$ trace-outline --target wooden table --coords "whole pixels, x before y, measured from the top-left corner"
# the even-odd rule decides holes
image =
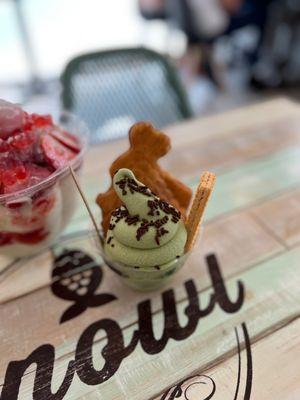
[[[0,282],[0,372],[1,400],[24,399],[76,399],[135,400],[139,399],[240,400],[300,400],[300,121],[300,107],[284,98],[226,113],[177,125],[166,130],[172,138],[173,150],[163,161],[164,167],[195,188],[201,172],[208,169],[217,173],[217,185],[207,211],[202,239],[187,264],[160,292],[141,294],[124,287],[116,275],[103,265],[93,241],[87,232],[92,227],[82,205],[56,246],[52,249],[33,258],[14,263],[2,256]],[[94,196],[108,185],[107,169],[113,159],[127,147],[127,139],[91,149],[85,164],[83,186],[94,208]],[[84,287],[78,290],[78,283],[89,284],[92,275],[94,285],[86,295]],[[70,276],[63,278],[61,271],[68,266]]]

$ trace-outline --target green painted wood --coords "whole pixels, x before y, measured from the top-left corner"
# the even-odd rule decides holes
[[[300,398],[299,372],[300,370],[300,320],[299,318],[284,327],[268,335],[251,346],[254,362],[254,378],[251,393],[251,400],[296,400]],[[234,354],[233,356],[225,360],[214,367],[205,371],[205,375],[212,378],[216,387],[216,391],[211,400],[235,400],[238,365],[238,355]],[[183,394],[175,400],[186,400],[186,397],[191,400],[202,400],[211,394],[212,388],[212,381],[203,377],[199,377],[202,371],[195,371],[196,377],[188,379],[183,386]],[[238,400],[244,399],[243,395],[244,393],[247,374],[247,355],[246,350],[241,352],[241,384],[239,387],[239,393]],[[160,400],[162,395],[160,395],[152,400]],[[89,397],[85,400],[97,399],[97,397]],[[243,334],[242,329],[238,330],[239,336]],[[170,390],[171,393],[177,388],[174,386]],[[184,393],[187,389],[187,397]],[[199,382],[206,383],[201,385]]]
[[[234,327],[246,321],[252,342],[275,328],[285,324],[300,314],[300,276],[299,271],[300,249],[299,247],[266,261],[226,282],[231,299],[235,301],[237,293],[237,279],[241,280],[245,286],[246,292],[245,302],[241,310],[235,314],[226,314],[217,305],[212,314],[200,321],[196,330],[188,339],[179,342],[171,340],[163,352],[157,355],[148,355],[143,352],[139,345],[128,358],[124,360],[115,376],[97,387],[92,388],[82,384],[76,376],[67,395],[68,400],[81,399],[83,395],[92,392],[97,393],[100,399],[111,400],[122,400],[126,399],[137,400],[149,399],[182,378],[191,374],[196,370],[204,370],[219,360],[235,351],[236,347]],[[68,361],[73,357],[68,350],[74,348],[76,338],[69,339],[57,352],[61,357],[56,360],[55,374],[56,380],[60,382]],[[99,369],[104,365],[100,353],[107,342],[100,331],[93,348],[94,366]],[[182,324],[186,324],[186,318],[183,312],[187,304],[183,296],[184,292],[182,288],[176,287],[176,297],[178,301],[179,319]],[[22,399],[28,399],[32,390],[32,371],[24,377],[22,385]],[[130,313],[118,320],[119,324],[124,327],[136,319],[136,311],[134,306]],[[162,313],[157,313],[154,318],[154,331],[159,339],[162,331]],[[199,294],[199,299],[203,308],[207,305],[212,291],[208,289]],[[129,343],[132,334],[137,325],[134,324],[124,330],[125,342]],[[159,294],[152,294],[153,311],[158,310],[161,306]],[[254,371],[257,368],[254,357]],[[122,292],[118,300],[122,302]],[[112,313],[109,318],[114,318]]]
[[[244,164],[240,167],[227,172],[217,177],[217,182],[206,212],[206,220],[217,217],[223,214],[234,211],[238,209],[248,207],[279,192],[282,192],[300,184],[300,147],[295,148],[290,148],[264,158]]]
[[[205,214],[205,222],[238,209],[245,208],[277,193],[292,188],[296,185],[300,184],[300,148],[290,148],[267,157],[244,164],[240,167],[218,175],[216,185]],[[101,213],[95,202],[96,194],[108,188],[108,180],[103,181],[98,177],[93,176],[88,179],[83,186],[92,209],[99,220]],[[68,235],[91,228],[91,224],[84,206],[81,204],[78,209],[71,222],[62,235]],[[199,176],[185,182],[195,190],[198,183]]]
[[[133,400],[141,400],[150,398],[183,377],[193,373],[195,369],[204,370],[213,362],[217,360],[235,348],[235,338],[233,328],[243,322],[247,323],[252,340],[277,325],[292,319],[300,313],[300,276],[298,272],[300,256],[300,249],[298,248],[262,264],[240,276],[247,289],[247,297],[243,308],[238,314],[228,315],[217,308],[212,315],[200,322],[197,330],[193,336],[188,340],[180,342],[171,341],[164,352],[156,356],[145,355],[139,348],[130,359],[126,360],[112,382],[107,382],[98,391],[106,400],[121,400],[129,398]],[[236,295],[236,278],[228,281],[227,285],[233,300]],[[161,332],[161,319],[159,314],[155,320],[155,332]],[[200,298],[203,305],[208,303],[209,290],[201,294]],[[131,328],[126,333],[130,339],[133,328]],[[183,324],[187,321],[181,312],[181,320]],[[183,300],[180,307],[182,311],[186,305]],[[160,371],[165,371],[164,375]]]

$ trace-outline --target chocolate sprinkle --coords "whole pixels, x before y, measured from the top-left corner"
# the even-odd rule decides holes
[[[126,217],[130,215],[129,214],[128,210],[124,207],[120,207],[113,211],[111,215],[114,217],[116,217],[115,223],[118,223],[121,219]]]
[[[107,244],[111,244],[110,243],[113,238],[114,237],[110,236],[107,241]]]
[[[148,232],[149,228],[153,226],[156,230],[155,241],[157,245],[161,245],[160,244],[159,238],[164,235],[168,233],[169,231],[162,227],[162,225],[166,224],[168,220],[168,216],[166,216],[162,218],[162,219],[154,221],[149,221],[143,220],[142,224],[141,225],[137,230],[136,238],[139,242],[141,238],[141,237]]]
[[[132,195],[135,192],[143,194],[148,197],[154,196],[154,195],[148,187],[144,185],[142,186],[137,183],[134,179],[128,177],[124,177],[115,184],[122,190],[122,195],[126,196],[127,194],[127,189],[129,190]]]
[[[125,219],[125,222],[129,225],[136,225],[137,222],[139,222],[139,217],[140,216],[136,215],[132,217],[131,216],[127,216]]]
[[[148,215],[152,216],[160,214],[159,210],[160,210],[167,214],[172,215],[172,222],[177,223],[180,219],[182,214],[173,207],[166,202],[162,200],[154,198],[156,199],[153,200],[148,200],[147,204],[150,209],[148,213]]]
[[[181,217],[181,213],[168,203],[156,197],[156,196],[146,185],[139,185],[133,178],[125,177],[116,182],[116,185],[122,190],[122,195],[126,196],[129,191],[132,195],[134,192],[139,193],[151,198],[147,202],[149,209],[148,215],[154,217],[160,217],[161,211],[165,214],[169,214],[161,218],[154,221],[145,219],[140,220],[140,215],[130,216],[126,207],[122,206],[116,209],[112,214],[115,219],[114,224],[110,224],[109,229],[114,229],[116,223],[117,223],[122,219],[124,219],[128,226],[135,225],[141,221],[140,227],[136,230],[136,238],[139,242],[143,236],[148,232],[150,227],[154,227],[156,231],[155,237],[155,241],[158,247],[160,244],[160,238],[170,232],[163,227],[169,220],[169,215],[173,223],[177,224]]]

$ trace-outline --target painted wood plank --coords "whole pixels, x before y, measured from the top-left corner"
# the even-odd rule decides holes
[[[193,253],[185,268],[177,274],[166,288],[180,286],[186,279],[194,277],[199,280],[199,289],[203,290],[210,285],[210,280],[207,274],[204,259],[206,254],[216,253],[224,270],[224,277],[227,278],[271,256],[283,251],[282,247],[273,238],[268,236],[249,216],[237,214],[209,226],[203,232],[202,239],[199,243],[199,249]],[[31,331],[36,332],[36,342],[43,336],[51,331],[51,314],[55,317],[60,314],[63,306],[67,307],[70,303],[54,298],[50,290],[46,289],[38,291],[4,306],[2,318],[6,320],[7,329],[14,330],[14,318],[9,317],[15,308],[22,310],[27,316],[24,320],[18,322],[20,328],[24,333],[30,325],[29,335],[33,338]],[[7,301],[25,294],[31,290],[32,281],[31,277],[37,264],[43,265],[43,275],[39,281],[38,273],[35,280],[41,287],[49,285],[52,265],[50,256],[47,261],[40,259],[19,265],[14,274],[0,284],[0,295],[1,302]],[[136,301],[136,294],[122,285],[118,277],[105,268],[103,286],[101,290],[121,292],[126,300],[126,307],[115,311],[118,316],[131,309]],[[77,240],[66,241],[63,248],[83,248],[87,253],[92,254],[101,264],[101,260],[95,253],[93,243],[85,238],[81,238]],[[87,322],[96,315],[102,315],[102,309],[98,310],[91,310],[81,317]],[[38,313],[42,314],[36,319],[36,313],[32,313],[30,304],[43,305]],[[238,234],[241,220],[245,228],[242,235]],[[79,332],[74,325],[74,335]],[[107,306],[103,308],[103,313],[107,312]],[[232,240],[235,244],[235,248],[231,245]],[[46,314],[43,310],[49,310]],[[113,309],[114,304],[110,304]]]
[[[294,246],[300,242],[300,190],[296,189],[295,191],[283,195],[268,202],[268,205],[262,204],[251,210],[252,215],[255,215],[258,220],[266,229],[274,234],[280,241],[285,243],[288,246]]]
[[[168,128],[167,132],[172,137],[173,149],[163,161],[163,165],[181,179],[185,178],[190,183],[191,175],[198,176],[204,169],[211,168],[219,171],[224,165],[233,167],[250,159],[269,154],[285,147],[298,144],[300,139],[298,134],[300,125],[299,106],[286,99],[278,99],[276,100],[202,119],[198,119]],[[127,139],[98,146],[90,150],[86,159],[83,174],[83,187],[87,194],[89,201],[97,214],[98,210],[94,203],[97,193],[108,185],[108,169],[112,160],[127,148],[128,144]],[[88,225],[86,214],[83,209],[79,209],[75,215],[71,224],[67,228],[64,234],[71,234],[77,231],[86,230]]]
[[[268,130],[269,125],[274,126],[276,132],[276,125],[284,124],[283,128],[289,138],[289,126],[295,124],[295,130],[299,122],[299,105],[287,99],[281,98],[234,110],[202,118],[197,118],[170,126],[163,130],[172,138],[172,152],[176,152],[179,157],[181,147],[191,143],[190,149],[197,143],[204,144],[212,139],[226,140],[227,136],[235,135],[241,132],[245,136],[246,132],[255,135],[258,129],[262,134],[265,128]],[[128,139],[123,139],[99,145],[95,148],[90,149],[90,155],[86,160],[84,170],[86,176],[100,173],[97,171],[107,171],[112,161],[128,147]],[[201,153],[202,146],[198,146],[201,156],[196,157],[201,160],[202,156],[205,157],[205,152]],[[283,141],[280,145],[284,147],[285,139],[283,133],[281,136]],[[168,162],[168,158],[173,154],[169,153],[164,159]],[[179,174],[183,175],[180,168]],[[295,139],[297,135],[293,133]]]
[[[300,183],[300,148],[292,148],[262,159],[245,164],[240,168],[230,171],[219,176],[206,213],[206,219],[215,218],[223,214],[231,212],[238,209],[248,207],[256,203],[297,187]]]
[[[275,100],[256,106],[252,106],[210,117],[191,120],[168,128],[164,130],[172,139],[172,149],[161,161],[162,166],[171,171],[181,179],[198,175],[200,170],[210,168],[219,171],[258,157],[264,156],[299,143],[299,128],[300,124],[299,105],[286,100]],[[85,161],[83,175],[85,180],[94,177],[99,181],[104,178],[108,180],[108,171],[112,161],[128,148],[128,138],[96,146],[90,149]]]
[[[125,359],[117,372],[111,379],[96,387],[94,391],[98,393],[100,398],[117,400],[130,399],[136,400],[150,398],[181,379],[199,369],[204,370],[226,355],[232,354],[236,347],[233,332],[234,327],[246,322],[252,340],[257,340],[268,332],[283,325],[292,320],[300,314],[300,285],[299,263],[300,249],[296,248],[263,263],[227,281],[226,285],[230,298],[235,301],[237,294],[237,277],[245,284],[246,292],[245,302],[241,310],[235,314],[227,314],[218,307],[214,309],[213,313],[201,320],[195,331],[188,340],[176,341],[170,341],[164,351],[157,355],[148,355],[138,347],[129,357]],[[72,356],[72,351],[75,347],[76,338],[71,338],[71,333],[68,329],[68,339],[64,338],[64,342],[56,350],[57,364],[55,370],[58,376],[62,376],[67,362]],[[80,398],[91,391],[91,387],[82,384],[76,375],[66,398],[71,400]],[[31,399],[33,373],[34,369],[30,368],[22,381],[22,399]],[[184,299],[177,303],[180,322],[183,326],[186,322],[184,310],[188,303]],[[102,333],[97,336],[93,355],[99,354],[106,342]],[[208,289],[198,295],[203,308],[208,304],[212,291]],[[118,319],[120,326],[124,326],[137,315],[134,308],[125,317]],[[161,333],[161,314],[157,313],[153,318],[157,338]],[[136,324],[122,330],[127,344],[130,339]],[[156,293],[152,298],[152,311],[158,310],[160,306],[160,298]],[[97,356],[95,360],[95,368],[99,368],[104,365]],[[2,354],[6,361],[7,354],[4,350]],[[114,314],[108,313],[109,317],[113,318]],[[0,372],[3,377],[3,365]],[[24,336],[22,342],[27,343]],[[11,350],[8,358],[12,357]],[[46,336],[43,341],[50,338]]]
[[[188,263],[189,272],[189,276],[196,276],[200,275],[198,259],[203,259],[204,255],[213,252],[217,252],[221,262],[226,268],[225,276],[227,277],[242,270],[250,265],[258,262],[285,249],[282,245],[260,227],[247,212],[242,212],[213,222],[205,227],[200,240]],[[52,252],[47,252],[25,261],[17,262],[14,266],[8,269],[6,273],[0,276],[0,304],[36,290],[40,288],[51,284],[52,256]],[[63,245],[66,247],[83,247],[94,254],[92,234],[90,233],[90,238],[86,238],[84,234],[82,238],[66,240]],[[183,270],[178,272],[173,280],[173,284],[185,281],[187,271]],[[204,287],[209,283],[204,273],[202,279]],[[34,275],[34,279],[30,278]]]
[[[162,164],[168,169],[172,170],[176,175],[184,178],[197,175],[199,170],[208,169],[212,169],[217,172],[222,172],[231,168],[236,167],[245,162],[262,157],[300,143],[299,131],[300,125],[299,110],[297,116],[287,117],[279,121],[267,122],[236,130],[232,127],[230,133],[225,135],[221,134],[217,135],[212,134],[202,136],[201,130],[196,130],[197,134],[191,142],[190,135],[185,134],[186,142],[182,142],[178,147],[176,140],[172,150],[166,157],[162,159]]]
[[[172,151],[162,159],[162,165],[181,179],[192,184],[191,177],[197,177],[204,169],[212,169],[217,172],[234,167],[258,157],[263,157],[293,145],[300,145],[300,137],[298,133],[300,128],[299,106],[285,99],[279,99],[256,106],[252,106],[211,117],[198,119],[168,128],[166,131],[172,139]],[[84,166],[83,177],[83,187],[95,213],[100,213],[95,205],[95,198],[99,191],[105,190],[109,185],[108,169],[112,161],[128,147],[128,139],[105,144],[90,150]],[[86,229],[86,216],[80,209],[74,217],[72,224],[66,229],[65,234],[71,233],[77,230],[81,231]]]
[[[233,328],[246,320],[252,340],[256,340],[268,331],[285,324],[300,313],[299,300],[300,292],[298,288],[300,276],[298,272],[299,249],[298,249],[265,263],[259,267],[240,276],[248,288],[246,302],[242,311],[238,314],[228,317],[223,315],[216,310],[211,319],[202,322],[202,325],[188,341],[169,343],[168,352],[152,357],[144,355],[139,352],[136,357],[131,359],[131,364],[124,363],[124,368],[117,373],[111,384],[108,383],[99,388],[97,393],[107,399],[123,400],[128,398],[141,400],[147,398],[151,398],[159,387],[163,390],[171,380],[178,381],[183,376],[193,373],[197,368],[205,369],[212,363],[235,350],[235,339],[233,334]],[[207,305],[204,294],[202,294],[203,303]]]
[[[8,301],[17,297],[22,296],[50,283],[51,281],[51,265],[50,260],[52,260],[52,255],[51,251],[46,251],[41,254],[27,260],[18,260],[9,264],[9,268],[2,272],[0,276],[0,304]]]
[[[290,148],[264,158],[246,163],[236,169],[231,170],[222,174],[218,174],[215,188],[210,200],[205,216],[205,221],[221,216],[223,214],[232,212],[238,209],[249,207],[254,204],[293,188],[300,184],[300,147],[295,148]],[[91,224],[87,217],[87,213],[83,206],[78,211],[69,227],[64,232],[65,235],[71,234],[77,231],[83,231],[89,229]],[[94,212],[100,220],[100,211],[94,201],[97,186],[95,176],[90,182],[86,182],[85,187],[94,188],[91,190],[87,190],[88,198]],[[185,181],[194,191],[198,183],[199,177]]]
[[[178,274],[168,287],[175,288],[181,322],[186,321],[182,311],[185,306],[184,280],[191,278],[196,280],[202,303],[207,303],[209,296],[209,279],[203,257],[209,252],[217,251],[225,276],[230,279],[228,284],[234,297],[236,274],[247,283],[246,304],[240,313],[232,316],[224,315],[219,309],[202,322],[190,339],[182,342],[170,342],[165,351],[158,356],[148,356],[138,347],[132,355],[122,363],[120,369],[113,378],[93,391],[93,387],[83,385],[76,376],[70,393],[66,398],[144,399],[156,395],[159,389],[163,389],[197,368],[203,369],[235,351],[231,338],[233,325],[249,318],[252,325],[248,327],[255,340],[267,332],[285,323],[299,313],[299,277],[297,265],[300,250],[294,249],[286,253],[280,242],[289,247],[298,243],[298,232],[296,228],[287,234],[285,230],[290,228],[292,214],[281,212],[281,203],[272,204],[273,210],[277,211],[284,228],[279,225],[271,229],[270,222],[271,214],[266,213],[255,205],[299,185],[299,116],[299,107],[282,100],[234,112],[175,128],[172,135],[175,150],[163,163],[180,177],[184,177],[194,186],[199,169],[207,167],[222,171],[220,184],[217,188],[219,201],[213,200],[199,251],[195,252],[185,269]],[[123,287],[117,278],[109,272],[105,272],[100,291],[113,291],[120,299],[102,307],[89,309],[75,319],[61,325],[57,321],[71,303],[54,296],[49,287],[35,289],[49,283],[50,270],[49,255],[45,254],[42,258],[27,264],[27,268],[17,266],[0,274],[0,296],[4,294],[3,301],[12,299],[15,295],[13,282],[19,286],[24,296],[0,306],[0,321],[5,320],[5,331],[0,329],[0,345],[4,359],[0,360],[0,375],[3,379],[7,354],[22,358],[45,340],[56,345],[55,388],[59,385],[66,369],[68,358],[72,357],[76,340],[83,329],[95,320],[109,316],[118,320],[123,328],[125,339],[128,344],[135,325],[128,326],[136,320],[135,303],[151,297],[153,309],[156,313],[154,318],[155,330],[158,335],[162,328],[161,302],[159,293],[144,295],[137,294]],[[92,150],[85,166],[85,181],[89,198],[93,200],[101,185],[105,184],[105,171],[113,158],[124,150],[124,141]],[[32,398],[33,367],[29,367],[22,384],[22,399]],[[81,210],[74,219],[73,226],[68,233],[87,228]],[[106,340],[97,335],[94,353],[100,354]],[[243,172],[228,169],[248,161]],[[256,210],[252,214],[236,211],[254,205]],[[297,212],[298,206],[290,199],[289,205]],[[98,356],[94,366],[101,368],[101,361]],[[253,269],[247,269],[260,261],[264,262]],[[78,247],[85,247],[86,243],[78,241]],[[273,260],[266,261],[266,257],[277,255]],[[47,269],[37,269],[39,265],[47,265]],[[89,243],[91,254],[96,249]],[[219,144],[220,139],[223,144],[222,150]],[[24,295],[29,291],[34,291],[29,295]]]
[[[227,135],[231,135],[232,131],[237,131],[262,126],[269,123],[279,122],[283,119],[297,117],[299,110],[299,105],[288,99],[281,98],[252,105],[221,113],[199,119],[193,119],[176,124],[167,128],[167,133],[172,134],[179,144],[187,140],[193,141],[195,137],[201,136],[205,138],[215,135],[223,138]],[[183,138],[184,135],[190,139]]]
[[[298,400],[300,397],[300,385],[299,381],[300,361],[300,319],[293,322],[260,340],[251,346],[251,351],[253,362],[253,377],[251,389],[251,399],[276,400]],[[236,391],[238,375],[238,352],[234,356],[212,368],[206,371],[200,370],[194,372],[195,378],[182,377],[182,381],[185,378],[185,382],[181,387],[183,391],[182,395],[178,396],[178,400],[185,400],[184,391],[188,400],[204,400],[205,396],[212,392],[213,384],[209,379],[201,378],[202,373],[211,378],[216,385],[216,389],[214,394],[212,400],[234,399]],[[243,400],[244,396],[246,384],[247,364],[247,356],[245,348],[241,353],[241,377],[237,400]],[[158,395],[154,400],[161,400],[162,395]],[[176,386],[169,390],[171,394]],[[242,334],[241,329],[239,329],[240,336]],[[170,400],[169,395],[165,400]],[[203,386],[198,382],[204,382]],[[93,393],[91,393],[91,399],[93,399]]]

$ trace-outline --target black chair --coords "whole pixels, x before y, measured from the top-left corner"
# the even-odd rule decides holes
[[[151,50],[143,48],[128,49],[112,50],[88,54],[77,57],[70,61],[62,75],[61,80],[63,88],[62,97],[63,106],[86,121],[91,131],[91,142],[96,142],[109,140],[126,135],[130,126],[137,121],[144,120],[151,121],[158,129],[166,125],[190,117],[191,113],[184,91],[177,76],[175,69],[165,57]]]

